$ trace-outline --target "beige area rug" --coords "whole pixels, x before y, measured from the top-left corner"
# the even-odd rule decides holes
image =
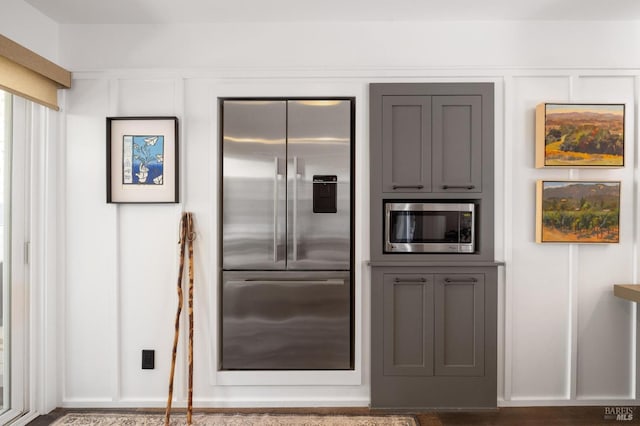
[[[267,415],[253,414],[228,415],[224,414],[194,414],[192,424],[198,426],[251,426],[255,425],[266,426],[418,426],[414,418],[410,416],[393,415],[389,416],[337,415],[287,415],[271,414]],[[156,414],[117,414],[95,413],[71,413],[63,416],[53,423],[54,426],[63,426],[67,425],[80,426],[159,426],[164,425],[164,415]],[[171,426],[186,425],[186,415],[171,415]]]

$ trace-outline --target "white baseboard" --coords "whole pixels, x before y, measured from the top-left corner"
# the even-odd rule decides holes
[[[583,406],[636,406],[639,402],[634,399],[527,399],[524,398],[520,399],[512,399],[508,401],[502,400],[498,400],[498,407],[542,407]]]
[[[210,399],[194,399],[193,404],[193,409],[204,408],[270,408],[285,407],[289,408],[306,407],[368,407],[370,402],[368,398],[361,399],[329,400],[306,399],[296,400],[286,399],[288,400],[273,399],[266,400]],[[113,401],[108,401],[101,399],[92,400],[88,399],[74,399],[73,398],[62,401],[62,408],[164,408],[166,405],[166,399],[137,399]],[[178,408],[185,408],[187,404],[186,401],[174,401],[171,407]]]

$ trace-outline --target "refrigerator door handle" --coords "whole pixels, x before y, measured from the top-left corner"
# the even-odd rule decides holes
[[[226,282],[230,285],[240,285],[244,284],[259,285],[263,284],[266,285],[271,284],[288,285],[345,285],[345,279],[328,279],[316,280],[294,279],[273,279],[263,278],[261,279],[248,279],[228,281]]]
[[[292,252],[292,260],[297,262],[298,258],[298,228],[297,224],[298,220],[298,180],[300,176],[298,169],[298,157],[294,155],[293,160],[293,169],[294,173],[293,180],[293,204],[292,227],[292,237],[293,241]]]
[[[279,181],[282,177],[282,175],[279,171],[279,159],[276,155],[274,158],[274,167],[275,171],[274,175],[273,198],[273,261],[274,263],[278,261],[278,219],[279,187],[280,185]]]

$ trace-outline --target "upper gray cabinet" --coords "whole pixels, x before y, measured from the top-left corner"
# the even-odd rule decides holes
[[[382,191],[399,193],[408,192],[482,192],[482,127],[481,123],[482,113],[481,96],[404,96],[384,95],[382,99]]]
[[[372,153],[372,185],[383,193],[483,193],[483,167],[489,167],[493,173],[492,159],[485,158],[484,144],[493,146],[493,140],[486,140],[493,130],[493,85],[489,83],[391,83],[389,84],[371,84]]]
[[[432,118],[432,178],[433,192],[482,192],[482,186],[482,100],[481,96],[433,96],[431,100]]]
[[[426,96],[382,96],[382,158],[385,160],[381,162],[383,192],[432,192],[432,183],[431,164],[432,160],[431,113],[431,98]]]

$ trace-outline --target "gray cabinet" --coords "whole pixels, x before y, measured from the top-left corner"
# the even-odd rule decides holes
[[[474,253],[466,255],[465,261],[493,261],[494,234],[493,230],[494,202],[494,83],[375,83],[370,85],[370,207],[371,260],[376,261],[456,261],[461,255],[385,253],[382,235],[384,226],[383,207],[385,200],[455,200],[472,201],[477,205],[476,246]]]
[[[482,192],[482,96],[432,96],[432,174],[433,192]]]
[[[385,160],[381,162],[383,192],[431,192],[431,164],[432,160],[431,139],[431,98],[426,96],[383,96],[382,101],[382,156]]]
[[[497,266],[494,260],[494,91],[492,83],[381,83],[370,85],[370,189],[371,317],[371,406],[375,408],[418,409],[494,408],[497,403]],[[429,200],[472,202],[476,208],[476,246],[471,254],[429,253],[384,253],[384,204],[395,200]]]
[[[482,192],[482,134],[481,119],[482,115],[481,96],[388,96],[382,96],[382,191],[387,193],[474,192]]]
[[[485,324],[485,275],[481,273],[457,273],[439,274],[435,275],[434,301],[435,355],[435,374],[439,376],[482,376],[484,372],[484,364],[485,344],[484,340]]]
[[[373,267],[372,272],[372,378],[371,403],[374,408],[467,408],[496,407],[496,371],[496,294],[497,280],[495,267]]]
[[[432,276],[423,274],[400,274],[392,273],[383,275],[383,301],[382,305],[384,321],[383,328],[383,364],[384,374],[389,376],[402,375],[432,376],[434,371],[433,361],[434,357],[434,284]]]

